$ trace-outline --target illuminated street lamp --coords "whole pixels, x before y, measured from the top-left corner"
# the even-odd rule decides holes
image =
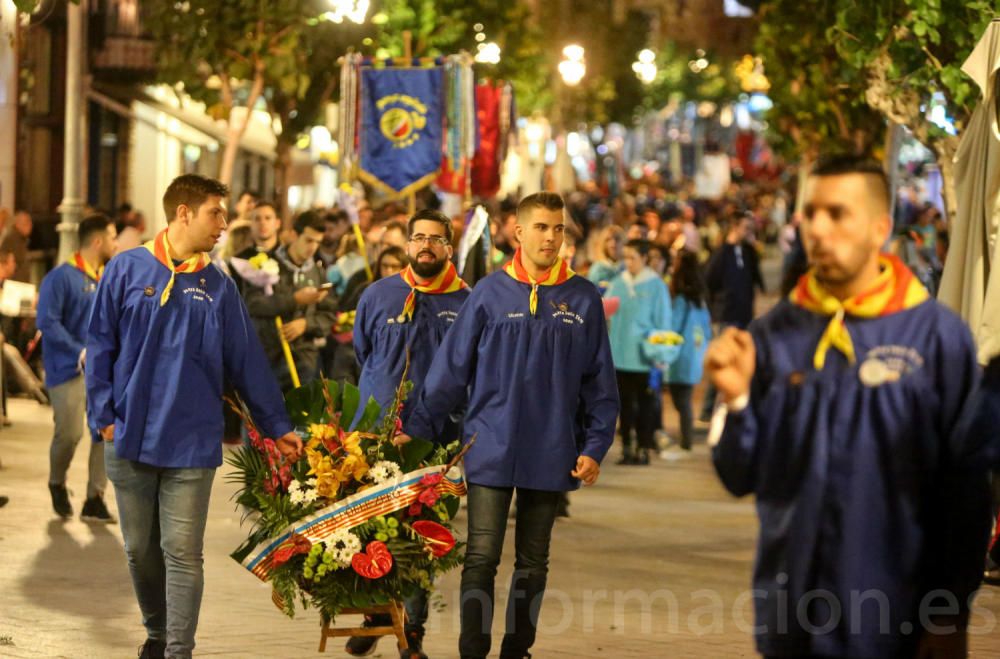
[[[341,23],[346,19],[358,24],[364,23],[370,4],[370,0],[329,0],[334,10],[324,14],[324,17],[335,23]]]
[[[584,48],[578,45],[572,44],[565,47],[563,50],[564,59],[558,64],[558,70],[565,84],[572,86],[577,85],[582,79],[586,72],[586,67],[584,61],[584,57],[585,53]]]
[[[637,61],[632,64],[632,69],[643,84],[649,84],[655,81],[658,70],[655,61],[655,53],[649,49],[644,49],[638,53]]]
[[[499,64],[501,51],[499,46],[494,42],[479,43],[477,47],[477,52],[474,58],[475,62],[487,64]]]

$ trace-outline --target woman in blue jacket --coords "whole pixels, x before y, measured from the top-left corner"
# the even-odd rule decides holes
[[[670,366],[666,377],[673,404],[680,415],[681,449],[686,452],[690,451],[693,430],[692,393],[695,384],[701,381],[704,354],[711,336],[710,316],[705,301],[705,287],[697,254],[688,250],[681,250],[675,261],[670,285],[672,298],[672,330],[684,338],[678,357]]]
[[[621,402],[620,431],[624,449],[620,464],[649,464],[649,451],[654,448],[654,433],[659,424],[657,398],[660,393],[649,388],[649,375],[652,365],[644,355],[642,346],[651,332],[669,329],[671,316],[670,297],[667,287],[660,277],[648,267],[649,242],[642,240],[630,240],[624,247],[625,270],[611,281],[605,298],[617,297],[621,304],[610,320],[610,340]]]

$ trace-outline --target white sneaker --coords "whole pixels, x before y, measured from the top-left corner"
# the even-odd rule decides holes
[[[660,429],[655,431],[654,435],[654,439],[658,448],[662,451],[674,444],[674,441],[664,430]]]
[[[665,461],[672,462],[688,459],[691,455],[691,450],[686,450],[676,446],[672,446],[659,452],[660,459]]]

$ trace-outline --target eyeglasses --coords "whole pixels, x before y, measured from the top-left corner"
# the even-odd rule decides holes
[[[409,242],[416,244],[428,244],[441,247],[448,245],[449,241],[446,236],[438,235],[431,235],[417,234],[409,237]]]

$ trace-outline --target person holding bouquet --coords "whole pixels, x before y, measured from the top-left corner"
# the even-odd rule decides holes
[[[359,381],[360,399],[365,402],[372,396],[383,409],[392,404],[409,359],[407,379],[414,384],[408,400],[417,401],[431,362],[470,292],[452,264],[452,224],[449,218],[439,211],[427,209],[416,212],[408,221],[406,254],[410,263],[401,273],[379,279],[366,288],[359,301],[355,320],[353,342],[361,372]],[[407,615],[406,632],[409,646],[403,657],[426,657],[421,648],[428,611],[427,593],[422,591],[406,601]],[[379,637],[351,637],[345,648],[350,655],[365,656],[373,650]],[[451,441],[458,436],[458,425],[450,421],[443,432],[445,441]],[[387,614],[384,619],[376,615],[365,621],[368,626],[382,626],[390,623]],[[405,404],[401,413],[404,422],[409,418],[412,406]],[[356,423],[364,413],[364,405],[358,408]]]
[[[88,329],[86,381],[89,419],[106,443],[105,458],[108,476],[114,486],[127,559],[147,635],[140,657],[192,657],[204,581],[202,551],[210,494],[216,468],[221,464],[223,424],[222,382],[226,377],[243,396],[259,427],[272,438],[286,459],[296,460],[302,455],[302,441],[292,430],[281,393],[234,282],[212,264],[209,253],[226,227],[225,184],[199,175],[182,175],[170,184],[162,198],[169,225],[146,245],[119,255],[108,264],[99,284]]]
[[[467,404],[463,438],[477,437],[465,458],[468,493],[468,541],[461,583],[461,626],[459,653],[463,659],[485,659],[491,647],[495,573],[499,564],[511,501],[516,489],[516,558],[508,602],[507,627],[499,655],[504,659],[524,658],[535,641],[537,621],[547,579],[551,531],[564,492],[597,482],[601,463],[612,443],[618,410],[618,397],[602,301],[596,286],[573,272],[558,256],[566,223],[564,202],[558,194],[542,192],[527,196],[518,204],[515,231],[519,247],[509,265],[478,282],[432,361],[424,386],[404,425],[405,435],[444,440],[450,415]]]
[[[649,243],[641,239],[634,239],[627,242],[624,248],[625,270],[612,280],[605,294],[605,298],[616,298],[620,301],[618,311],[610,320],[610,344],[615,367],[621,407],[620,431],[623,445],[623,454],[619,464],[634,465],[648,465],[650,453],[655,449],[654,434],[659,425],[659,407],[660,386],[650,369],[658,369],[659,365],[649,360],[650,351],[644,347],[651,333],[670,329],[671,303],[666,283],[648,266]]]

